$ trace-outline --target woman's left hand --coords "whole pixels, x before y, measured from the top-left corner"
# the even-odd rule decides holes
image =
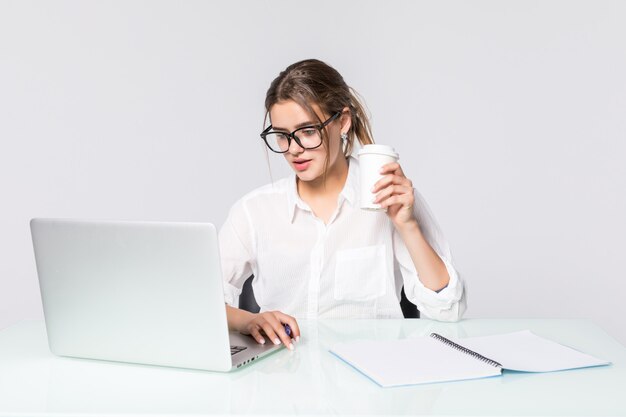
[[[377,194],[374,203],[380,204],[382,208],[386,208],[388,215],[397,228],[417,221],[412,210],[415,199],[412,181],[405,176],[400,165],[396,162],[382,166],[380,173],[385,176],[374,185],[373,193]]]

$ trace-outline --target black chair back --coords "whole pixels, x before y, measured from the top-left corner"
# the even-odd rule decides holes
[[[261,310],[255,299],[251,283],[254,276],[250,276],[245,282],[242,289],[239,300],[239,308],[253,313],[257,313]],[[402,287],[400,306],[405,318],[420,318],[419,311],[416,306],[407,299],[403,288]]]

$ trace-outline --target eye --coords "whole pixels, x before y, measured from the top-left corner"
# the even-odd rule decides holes
[[[306,136],[312,136],[317,134],[317,130],[313,128],[306,128],[301,131],[301,135],[302,134]]]

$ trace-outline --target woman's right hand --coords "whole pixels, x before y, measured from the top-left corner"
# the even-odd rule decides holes
[[[298,341],[300,336],[300,331],[297,322],[295,318],[279,311],[270,311],[254,314],[249,320],[242,322],[242,327],[239,331],[244,334],[250,334],[258,343],[262,344],[266,343],[266,338],[274,344],[284,343],[290,350],[294,349],[292,338]],[[291,339],[285,330],[284,324],[289,326],[291,330]]]
[[[300,331],[297,322],[295,318],[279,311],[271,311],[254,314],[237,308],[226,305],[226,310],[230,329],[238,331],[243,334],[251,335],[258,343],[263,344],[269,339],[270,343],[278,344],[283,343],[290,349],[293,350],[294,346],[291,339],[292,338],[298,341],[300,337]],[[291,338],[286,332],[284,326],[285,324],[290,326],[291,332]]]

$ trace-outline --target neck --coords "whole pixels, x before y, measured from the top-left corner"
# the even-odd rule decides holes
[[[311,198],[315,199],[332,198],[336,198],[342,190],[345,184],[347,178],[349,165],[347,159],[342,156],[340,156],[332,167],[327,171],[325,181],[323,176],[312,181],[302,181],[297,178],[297,189],[300,197],[306,200]]]

